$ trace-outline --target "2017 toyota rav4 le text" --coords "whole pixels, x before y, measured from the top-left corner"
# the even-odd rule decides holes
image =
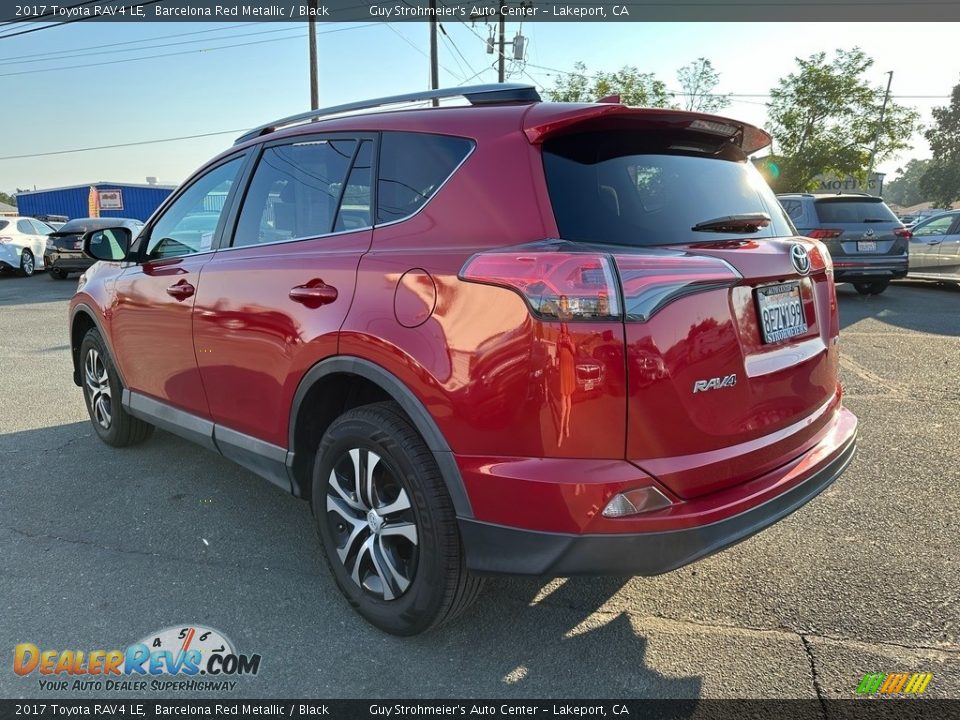
[[[86,234],[85,251],[101,261],[87,271],[69,308],[74,371],[98,436],[114,447],[139,443],[158,426],[222,454],[311,503],[326,558],[340,590],[364,618],[391,634],[417,634],[457,615],[476,595],[485,574],[660,574],[742,540],[787,515],[819,493],[846,468],[855,450],[856,418],[842,407],[838,371],[838,316],[830,257],[821,244],[797,233],[747,156],[770,143],[764,131],[728,119],[688,112],[617,105],[542,103],[532,87],[497,85],[393,97],[289,118],[251,132],[196,173],[159,208],[136,239],[123,227]],[[470,105],[344,114],[408,100],[455,95]]]

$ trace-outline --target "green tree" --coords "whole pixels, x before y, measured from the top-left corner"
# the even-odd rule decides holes
[[[4,192],[0,192],[0,203],[4,203],[9,205],[16,206],[16,202],[14,197]]]
[[[886,199],[904,207],[915,205],[926,201],[927,197],[921,187],[921,179],[930,165],[930,160],[911,159],[905,166],[897,169],[897,177],[885,184],[884,195]]]
[[[713,91],[719,83],[719,73],[714,69],[710,60],[702,57],[678,69],[677,76],[682,92],[682,106],[685,110],[707,112],[716,112],[730,105],[730,95],[717,94]]]
[[[952,89],[951,101],[948,106],[936,107],[932,112],[934,123],[924,132],[931,148],[933,157],[921,180],[921,189],[935,205],[941,207],[949,207],[960,198],[960,83]]]
[[[854,176],[865,180],[875,144],[874,164],[878,164],[909,147],[908,141],[917,128],[918,112],[890,100],[880,121],[885,89],[871,84],[864,76],[874,63],[859,47],[851,50],[837,50],[830,60],[822,51],[805,59],[797,58],[798,69],[779,81],[772,91],[767,128],[775,140],[771,159],[778,167],[780,176],[768,178],[777,191],[802,191],[816,188],[818,175]]]
[[[551,100],[562,102],[593,102],[602,97],[610,95],[619,95],[623,104],[650,107],[671,107],[672,97],[667,91],[665,83],[657,79],[653,73],[641,73],[635,66],[625,66],[617,72],[599,72],[589,75],[586,65],[582,62],[575,62],[573,72],[556,79],[554,88],[547,91]]]

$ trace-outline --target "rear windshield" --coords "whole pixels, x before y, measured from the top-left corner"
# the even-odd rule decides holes
[[[761,175],[753,167],[738,148],[701,135],[634,131],[578,134],[546,142],[544,146],[544,165],[551,201],[561,237],[572,241],[636,245],[662,245],[730,239],[740,237],[770,237],[795,235],[795,230]],[[732,233],[692,231],[693,226],[726,216],[765,213],[771,217],[771,223],[755,232]]]
[[[881,200],[832,198],[817,200],[815,204],[819,220],[823,223],[833,223],[837,224],[850,223],[856,223],[887,222],[899,224],[900,222],[889,208]]]

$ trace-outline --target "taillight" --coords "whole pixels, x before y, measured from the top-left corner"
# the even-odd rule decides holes
[[[607,256],[589,253],[538,252],[490,252],[476,255],[467,262],[460,274],[461,279],[505,287],[519,292],[527,301],[534,314],[545,319],[611,319],[620,317],[619,296],[610,261]]]
[[[828,275],[832,276],[833,272],[833,265],[832,258],[827,247],[820,242],[816,242],[814,247],[808,249],[808,256],[810,260],[810,273],[816,273],[824,270]]]
[[[811,231],[808,235],[808,237],[819,240],[836,238],[842,235],[843,231],[839,229],[829,229],[819,228]]]
[[[902,227],[894,230],[894,234],[898,237],[907,239],[912,238],[912,233],[908,228]]]
[[[740,274],[721,258],[667,251],[651,251],[635,254],[610,256],[590,253],[538,252],[494,252],[477,254],[467,262],[460,274],[460,279],[505,287],[519,292],[526,300],[535,315],[546,320],[588,320],[625,318],[629,320],[644,321],[669,302],[689,293],[732,286],[741,279]],[[618,271],[624,306],[621,310],[620,292],[614,270]]]
[[[664,252],[659,254],[616,255],[615,259],[623,289],[625,315],[628,319],[644,321],[669,302],[690,293],[732,286],[741,279],[741,275],[730,265],[722,259],[706,256]]]

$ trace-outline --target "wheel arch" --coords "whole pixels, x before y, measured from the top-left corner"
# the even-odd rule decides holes
[[[382,400],[392,400],[399,405],[432,452],[443,477],[458,517],[473,518],[472,509],[453,453],[433,418],[420,400],[400,379],[384,368],[366,359],[353,356],[336,356],[317,363],[302,378],[295,393],[290,413],[287,463],[294,494],[308,498],[316,443],[329,425],[344,409]],[[347,400],[353,394],[355,402]]]

